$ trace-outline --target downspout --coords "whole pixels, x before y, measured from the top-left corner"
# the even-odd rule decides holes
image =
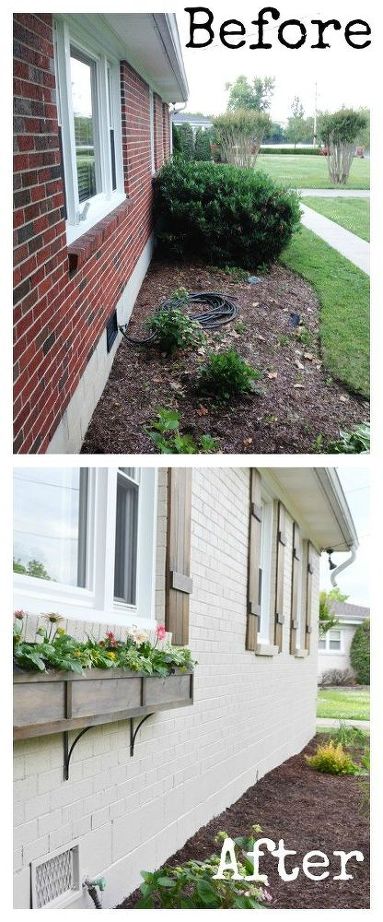
[[[353,544],[350,549],[350,555],[348,559],[331,571],[330,576],[330,581],[333,587],[336,588],[338,584],[337,583],[337,579],[338,574],[348,567],[355,561],[356,557],[356,548]]]

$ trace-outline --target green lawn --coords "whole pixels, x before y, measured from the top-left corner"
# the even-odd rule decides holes
[[[347,689],[338,688],[336,689],[320,689],[318,694],[317,713],[317,717],[334,718],[341,720],[347,719],[356,720],[369,720],[370,714],[370,693],[369,689],[360,690],[351,688]]]
[[[255,169],[266,171],[274,179],[282,184],[295,188],[335,188],[329,180],[327,164],[325,156],[299,155],[280,155],[260,154],[257,158]],[[354,158],[347,187],[353,189],[369,189],[370,185],[369,166],[369,160]],[[345,188],[340,186],[336,188]]]
[[[300,231],[293,235],[293,239],[280,258],[282,263],[309,281],[317,293],[321,305],[320,324],[320,332],[322,353],[325,366],[332,376],[342,382],[352,391],[368,397],[369,393],[369,277],[309,230],[302,227]]]
[[[310,197],[308,196],[303,198],[303,203],[309,207],[367,241],[370,241],[370,203],[368,199],[339,197],[330,198]]]

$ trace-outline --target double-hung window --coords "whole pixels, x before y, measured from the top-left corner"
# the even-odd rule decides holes
[[[319,639],[319,649],[323,651],[337,653],[341,652],[342,648],[341,639],[341,630],[337,629],[332,629]]]
[[[84,34],[79,26],[61,17],[55,22],[55,58],[58,118],[63,165],[68,243],[72,242],[125,199],[123,175],[121,129],[120,82],[119,60],[96,39]]]
[[[84,620],[96,620],[123,624],[136,623],[149,627],[153,620],[154,564],[156,501],[156,472],[150,469],[122,468],[117,469],[51,468],[17,468],[14,477],[14,563],[15,606],[33,612],[56,611],[64,616]]]

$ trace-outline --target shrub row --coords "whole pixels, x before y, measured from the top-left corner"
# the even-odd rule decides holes
[[[312,155],[317,156],[322,154],[321,148],[317,147],[299,147],[295,148],[294,146],[288,147],[279,147],[275,146],[271,147],[267,147],[261,146],[260,151],[261,154],[275,154],[282,155],[280,154],[297,155]]]
[[[275,260],[300,224],[299,198],[295,192],[282,190],[267,174],[229,165],[206,163],[187,163],[177,158],[163,167],[154,183],[154,215],[157,239],[161,255],[174,258],[195,257],[217,265],[234,265],[254,270]]]

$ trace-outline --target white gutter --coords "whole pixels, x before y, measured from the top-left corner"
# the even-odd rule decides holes
[[[183,59],[181,46],[176,18],[175,14],[164,13],[158,14],[153,13],[152,15],[158,34],[160,38],[171,68],[179,86],[180,90],[180,98],[173,101],[175,102],[187,102],[189,91]]]
[[[356,547],[353,545],[350,549],[350,557],[345,561],[332,570],[330,574],[330,582],[333,587],[338,587],[337,577],[340,573],[354,562],[356,558]]]

